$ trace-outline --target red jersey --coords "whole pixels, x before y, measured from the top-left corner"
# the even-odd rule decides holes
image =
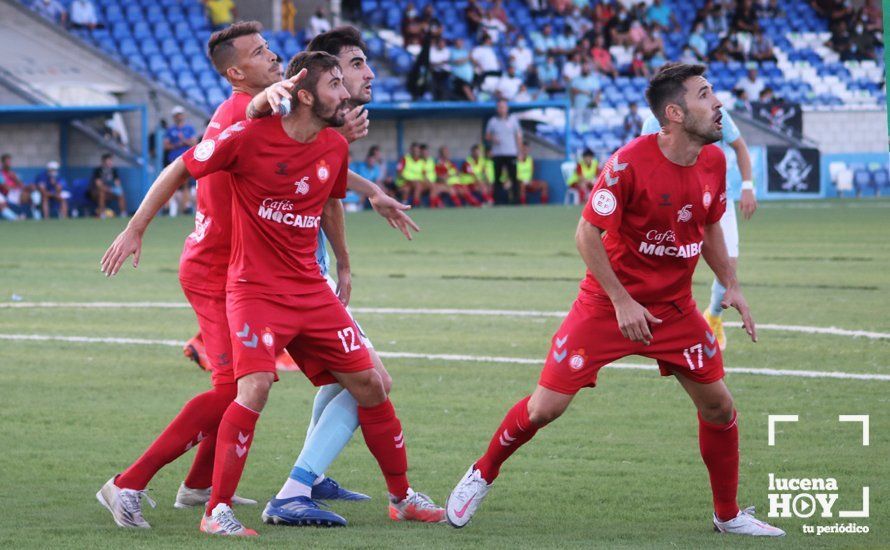
[[[224,292],[231,248],[232,198],[232,176],[225,172],[218,172],[199,179],[196,194],[195,230],[186,239],[180,260],[179,276],[184,285],[192,288],[218,292]],[[246,109],[252,97],[248,94],[236,91],[217,108],[203,136],[204,140],[214,138],[231,125],[246,119]]]
[[[322,209],[329,198],[343,198],[346,192],[348,143],[340,134],[329,128],[323,129],[312,143],[299,143],[285,133],[279,116],[237,123],[214,138],[202,141],[181,156],[192,177],[200,178],[221,170],[232,174],[232,248],[226,291],[246,290],[272,294],[303,294],[328,290],[327,282],[321,274],[316,260],[317,238]]]
[[[585,220],[605,231],[603,241],[611,266],[620,282],[634,299],[641,303],[672,302],[691,297],[692,277],[701,252],[705,225],[719,222],[726,208],[725,179],[725,158],[720,148],[714,145],[705,146],[693,166],[680,166],[668,160],[659,149],[656,133],[635,139],[612,156],[601,173],[582,213]],[[582,294],[607,297],[605,292],[589,271],[581,285]]]

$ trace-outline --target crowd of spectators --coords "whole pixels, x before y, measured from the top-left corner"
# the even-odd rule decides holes
[[[879,0],[866,0],[859,7],[855,7],[849,2],[841,0],[811,0],[810,4],[817,13],[828,20],[831,37],[826,44],[838,53],[842,61],[853,60],[877,59],[876,48],[883,45],[882,28],[882,9]]]
[[[101,27],[96,8],[92,0],[72,0],[67,10],[62,3],[57,0],[31,0],[30,5],[31,9],[43,17],[66,28],[85,29],[93,29]]]

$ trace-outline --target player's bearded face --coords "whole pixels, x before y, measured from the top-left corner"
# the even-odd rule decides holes
[[[339,93],[329,93],[312,91],[313,100],[312,109],[313,114],[319,119],[325,122],[328,126],[335,127],[339,127],[344,125],[346,120],[346,115],[350,106],[348,97],[343,98]],[[343,90],[342,85],[337,88]],[[330,92],[332,90],[326,90],[326,92]]]
[[[694,81],[694,85],[687,84],[688,91],[685,98],[683,128],[689,134],[697,138],[704,144],[714,143],[722,139],[722,114],[720,110],[721,104],[714,95],[707,81],[698,76]]]

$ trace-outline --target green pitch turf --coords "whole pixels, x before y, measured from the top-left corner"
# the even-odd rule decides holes
[[[257,508],[237,508],[239,519],[262,534],[257,541],[212,540],[197,531],[200,510],[173,510],[173,498],[193,455],[189,454],[161,471],[149,486],[159,508],[145,508],[151,531],[119,530],[93,496],[104,482],[132,461],[190,397],[208,386],[208,378],[171,346],[0,340],[0,547],[87,548],[281,547],[372,548],[756,547],[809,548],[890,547],[890,382],[734,374],[726,376],[740,412],[741,442],[740,505],[754,504],[766,520],[769,472],[781,477],[836,478],[839,488],[834,518],[771,519],[789,533],[785,540],[756,541],[717,535],[710,530],[711,496],[697,446],[697,426],[693,407],[676,382],[649,371],[603,370],[597,390],[583,391],[565,416],[547,428],[511,459],[473,522],[461,531],[442,525],[397,525],[387,519],[383,481],[359,434],[328,472],[345,486],[373,495],[371,503],[332,504],[351,524],[335,531],[263,526]],[[414,214],[423,229],[414,242],[404,240],[370,212],[347,216],[354,277],[353,306],[566,311],[584,271],[573,242],[578,208],[543,208],[419,211]],[[741,222],[743,286],[758,322],[890,332],[890,201],[764,203],[752,222]],[[387,359],[395,383],[392,396],[406,432],[413,485],[441,503],[469,464],[480,455],[507,408],[533,389],[540,366],[436,359]],[[10,302],[14,293],[27,302],[183,302],[176,275],[178,257],[190,219],[158,219],[147,234],[141,267],[107,281],[98,271],[99,258],[124,222],[88,220],[0,225],[0,302]],[[362,313],[359,320],[380,351],[543,359],[560,318]],[[736,367],[890,374],[890,341],[763,329],[758,344],[747,343],[741,329],[730,329],[726,365]],[[185,340],[196,330],[193,315],[188,309],[0,309],[0,334]],[[284,373],[262,417],[239,493],[265,502],[283,482],[302,443],[314,392],[300,373]],[[803,535],[802,526],[853,522],[870,527],[869,535]],[[779,425],[776,447],[767,446],[768,414],[798,414],[800,423]],[[862,447],[860,425],[837,422],[840,414],[870,414],[870,446]],[[862,486],[870,486],[870,518],[839,519],[837,510],[859,510]],[[701,306],[708,300],[711,276],[702,262],[693,288]]]

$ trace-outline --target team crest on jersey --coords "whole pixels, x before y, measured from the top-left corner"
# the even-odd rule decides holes
[[[265,327],[262,333],[262,339],[261,337],[263,343],[267,348],[272,349],[274,345],[274,335],[269,327]]]
[[[705,208],[708,209],[710,206],[712,202],[712,195],[710,191],[709,187],[706,186],[703,194],[702,201]]]
[[[574,370],[579,370],[583,368],[586,362],[587,356],[586,358],[585,350],[582,348],[575,351],[571,357],[569,363],[570,368]]]
[[[209,159],[212,155],[215,149],[215,142],[211,139],[207,139],[198,144],[195,148],[193,158],[199,162],[203,162]]]
[[[324,159],[323,159],[316,164],[317,177],[323,184],[327,181],[330,175],[330,168]]]

